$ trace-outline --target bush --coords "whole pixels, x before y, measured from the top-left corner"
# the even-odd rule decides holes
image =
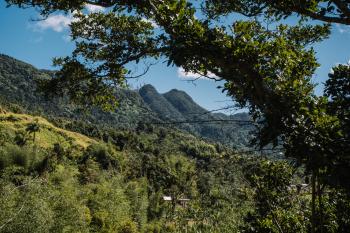
[[[113,149],[107,146],[100,144],[95,144],[90,146],[89,146],[84,154],[82,159],[82,163],[86,163],[88,161],[87,160],[91,159],[95,161],[100,164],[101,168],[106,169],[112,168],[110,167],[117,168],[119,164],[119,162],[117,156],[113,150]]]
[[[26,145],[27,141],[27,136],[25,132],[23,131],[18,131],[20,132],[16,132],[16,137],[15,135],[14,142],[17,144],[15,145],[22,146]]]
[[[137,227],[135,223],[132,221],[131,220],[123,222],[118,230],[119,233],[137,233],[138,231]]]
[[[5,143],[10,141],[9,138],[10,140],[10,136],[8,132],[0,126],[0,146],[3,146]]]
[[[143,232],[146,233],[161,233],[161,231],[162,227],[160,223],[156,222],[152,223],[151,223],[146,226]]]
[[[15,146],[16,145],[9,145],[11,146],[6,146],[0,151],[1,155],[0,160],[0,169],[2,170],[8,167],[15,166],[21,167],[25,173],[28,173],[36,171],[39,167],[40,166],[44,156],[41,152],[35,151],[32,148]]]

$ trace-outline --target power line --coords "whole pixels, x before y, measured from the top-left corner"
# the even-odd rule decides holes
[[[225,119],[224,119],[213,119],[209,120],[195,120],[177,121],[159,122],[149,122],[150,124],[163,125],[181,124],[185,124],[196,123],[200,124],[203,123],[232,123],[232,122],[248,124],[250,125],[255,122],[254,121],[244,120]]]

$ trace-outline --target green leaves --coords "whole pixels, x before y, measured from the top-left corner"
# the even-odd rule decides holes
[[[153,36],[151,23],[144,21],[141,17],[120,15],[113,13],[104,14],[102,13],[94,13],[87,16],[79,12],[75,16],[76,20],[71,25],[72,37],[76,42],[76,47],[71,57],[59,58],[54,61],[54,64],[63,67],[56,73],[56,77],[48,82],[44,87],[54,93],[62,95],[67,94],[72,100],[79,104],[87,105],[98,105],[109,111],[116,107],[115,87],[125,86],[126,76],[130,71],[125,68],[125,65],[134,62],[138,63],[140,59],[158,56],[158,39]]]
[[[97,73],[92,69],[86,67],[81,62],[74,58],[65,57],[65,58],[55,60],[55,65],[62,65],[62,69],[56,72],[52,79],[44,80],[40,80],[39,86],[48,96],[52,96],[58,95],[64,97],[69,97],[71,101],[81,106],[88,108],[94,105],[101,106],[105,110],[111,110],[115,108],[117,104],[114,94],[115,90],[108,85],[104,80],[93,74]]]
[[[255,203],[255,208],[253,212],[248,213],[245,219],[247,224],[243,227],[243,232],[307,232],[308,222],[304,220],[308,215],[307,211],[300,206],[307,201],[300,196],[298,197],[294,190],[292,190],[292,179],[295,171],[287,162],[281,161],[277,161],[275,162],[263,159],[250,163],[245,169],[245,174],[255,191],[253,196]]]
[[[212,18],[217,18],[222,15],[226,15],[230,13],[237,12],[245,16],[252,17],[257,17],[261,16],[277,21],[295,15],[301,16],[301,18],[307,18],[332,23],[350,24],[350,7],[346,2],[342,1],[318,0],[305,0],[301,1],[291,0],[241,0],[237,1],[233,0],[206,0],[204,5],[207,15]]]

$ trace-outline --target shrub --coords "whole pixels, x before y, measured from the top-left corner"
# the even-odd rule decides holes
[[[123,222],[119,228],[118,231],[120,233],[137,233],[138,231],[136,224],[133,221],[129,220],[124,222]]]
[[[92,159],[100,164],[101,168],[106,169],[111,168],[109,167],[117,168],[119,163],[116,155],[112,148],[109,147],[101,144],[95,144],[90,146],[89,146],[83,156],[82,160],[83,164],[87,162],[87,160]]]
[[[152,222],[154,223],[150,223],[145,227],[143,232],[146,233],[161,233],[161,231],[162,227],[160,223],[156,222]]]
[[[22,146],[26,145],[27,141],[27,136],[25,132],[23,131],[18,131],[18,133],[17,131],[14,139],[15,142],[18,146]]]
[[[23,168],[24,173],[28,173],[36,171],[41,164],[45,155],[42,152],[38,151],[34,151],[32,148],[15,146],[16,145],[5,146],[0,152],[1,153],[0,162],[0,169],[2,170],[6,168],[6,167],[17,166]]]

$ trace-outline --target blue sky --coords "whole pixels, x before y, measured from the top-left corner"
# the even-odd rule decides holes
[[[43,22],[33,21],[39,17],[38,13],[32,9],[23,10],[14,7],[6,8],[3,0],[0,4],[0,53],[6,54],[29,63],[38,68],[45,69],[52,69],[52,58],[55,57],[69,55],[73,49],[73,45],[69,40],[69,31],[67,27],[69,23],[69,16],[60,15],[56,15]],[[209,110],[217,109],[231,104],[230,99],[224,95],[218,87],[219,83],[209,80],[200,79],[195,82],[187,82],[182,71],[177,67],[167,67],[165,63],[160,62],[154,66],[150,70],[145,76],[132,82],[132,86],[136,88],[144,84],[151,84],[155,86],[159,92],[163,93],[174,88],[186,91],[199,104]],[[317,94],[322,94],[322,83],[327,79],[327,75],[333,66],[338,63],[348,63],[350,58],[350,27],[344,26],[334,25],[332,31],[330,38],[315,46],[315,49],[321,66],[317,71],[314,78],[314,82],[320,84],[316,90]],[[91,7],[90,11],[100,10]]]

